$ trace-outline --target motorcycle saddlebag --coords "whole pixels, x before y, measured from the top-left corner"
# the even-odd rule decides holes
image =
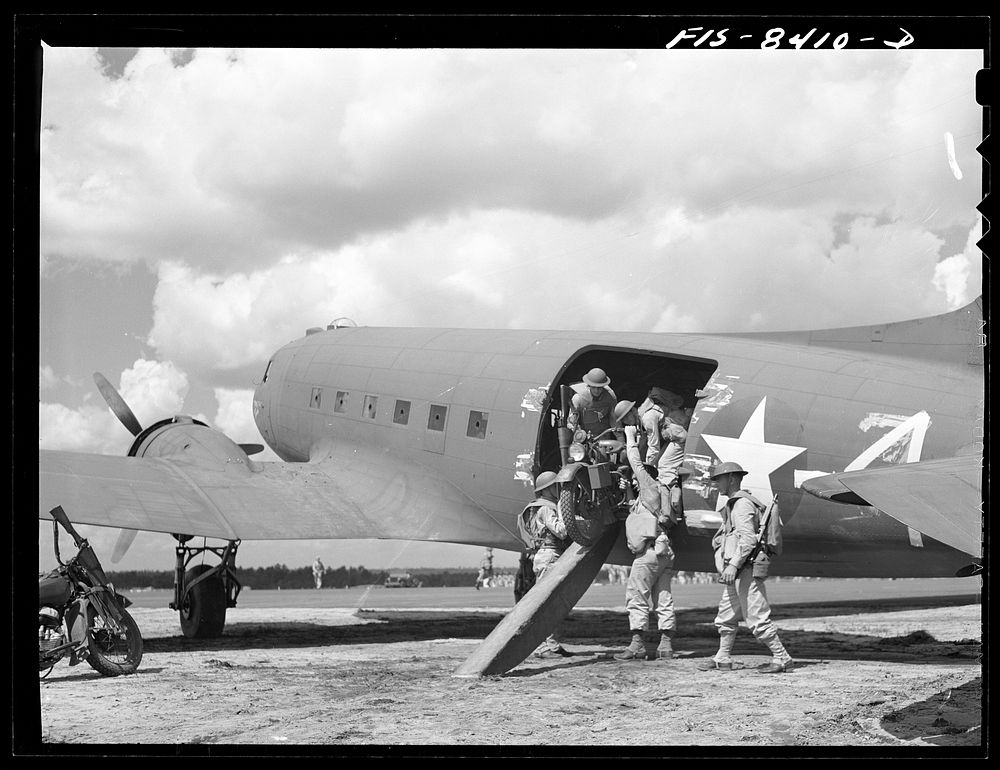
[[[57,570],[39,577],[39,606],[61,607],[69,600],[72,594],[71,584]]]
[[[589,466],[588,470],[591,489],[597,489],[612,486],[611,463],[605,463],[600,463]]]

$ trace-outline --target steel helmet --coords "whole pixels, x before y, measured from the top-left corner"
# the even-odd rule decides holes
[[[558,475],[552,471],[544,471],[539,474],[535,481],[534,491],[539,492],[555,483]]]
[[[620,422],[635,406],[635,402],[633,401],[624,400],[617,403],[613,411],[613,422]]]
[[[585,384],[591,387],[605,387],[610,385],[611,381],[604,370],[599,368],[592,368],[587,374],[582,377]]]
[[[731,473],[739,474],[744,477],[748,472],[742,469],[740,465],[734,462],[724,462],[714,467],[710,474],[710,478],[714,479],[720,476]]]

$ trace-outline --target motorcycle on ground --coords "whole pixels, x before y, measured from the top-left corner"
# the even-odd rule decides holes
[[[558,511],[569,536],[573,541],[585,546],[593,545],[608,526],[627,517],[626,494],[622,489],[623,469],[629,468],[625,454],[625,443],[617,437],[612,427],[593,437],[585,430],[572,431],[565,425],[571,390],[563,385],[561,394],[563,405],[557,428],[563,465],[556,477],[559,488]]]
[[[143,642],[138,626],[126,609],[132,602],[114,591],[91,545],[77,533],[61,506],[52,509],[54,549],[59,568],[39,576],[39,666],[40,678],[45,678],[58,661],[68,656],[70,666],[76,665],[84,660],[101,675],[114,676],[135,673],[142,658]],[[64,563],[61,559],[59,549],[59,524],[72,536],[79,553]]]

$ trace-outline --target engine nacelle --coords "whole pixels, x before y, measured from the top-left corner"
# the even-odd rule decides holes
[[[180,415],[160,421],[143,430],[136,438],[129,450],[128,456],[169,458],[174,461],[187,462],[203,467],[218,465],[235,472],[249,473],[255,470],[252,462],[242,447],[224,434],[191,417]]]

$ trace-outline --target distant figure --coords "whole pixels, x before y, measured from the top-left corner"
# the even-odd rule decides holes
[[[488,546],[485,551],[480,563],[479,572],[477,576],[475,587],[479,591],[481,587],[492,588],[493,572],[493,549]]]
[[[312,565],[312,571],[314,580],[315,588],[319,590],[322,586],[322,580],[325,568],[320,558],[317,555]]]
[[[608,577],[608,585],[614,585],[618,584],[625,585],[627,581],[628,568],[622,565],[607,564],[606,566]]]

